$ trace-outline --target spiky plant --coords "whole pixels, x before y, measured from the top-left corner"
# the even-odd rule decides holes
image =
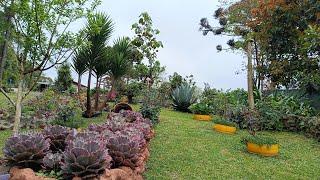
[[[196,99],[194,96],[194,88],[187,84],[182,84],[173,91],[172,94],[173,106],[176,110],[184,112],[189,112],[189,108],[194,102],[195,104]]]
[[[44,135],[46,139],[50,139],[50,149],[54,152],[63,152],[65,148],[66,144],[65,141],[67,137],[71,132],[71,130],[65,127],[57,125],[55,126],[50,126],[52,125],[48,126],[43,130],[43,135]]]
[[[37,169],[41,166],[44,157],[50,150],[50,140],[45,138],[42,134],[36,133],[33,134],[31,133],[27,134],[22,134],[14,135],[7,140],[4,147],[3,152],[4,155],[9,164],[16,165],[28,168]]]
[[[105,169],[110,168],[112,158],[110,157],[106,148],[106,141],[102,137],[102,136],[95,132],[82,132],[84,133],[79,133],[72,136],[68,138],[67,144],[67,148],[63,154],[64,161],[61,166],[62,172],[66,175],[70,177],[79,177],[83,179],[91,179],[97,176],[102,173]]]
[[[83,58],[87,59],[86,64],[89,73],[88,74],[87,100],[86,106],[87,108],[85,115],[87,117],[92,117],[93,113],[91,107],[91,89],[90,89],[92,73],[97,62],[101,61],[106,58],[106,43],[110,38],[113,31],[114,27],[113,23],[109,16],[106,15],[102,13],[98,13],[91,16],[88,19],[86,30],[87,32],[87,36],[90,46],[85,48],[84,52],[86,53],[81,54],[82,58]]]

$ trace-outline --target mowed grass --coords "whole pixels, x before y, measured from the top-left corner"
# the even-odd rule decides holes
[[[181,113],[169,110],[162,110],[160,118],[161,122],[156,128],[156,136],[151,142],[151,156],[147,164],[147,170],[144,175],[146,179],[230,179],[320,179],[320,144],[314,140],[295,133],[277,132],[263,132],[278,139],[280,143],[280,155],[277,157],[262,157],[247,153],[245,145],[241,143],[241,138],[249,134],[245,131],[239,131],[234,135],[221,134],[213,131],[211,122],[203,122],[192,120],[192,114]]]

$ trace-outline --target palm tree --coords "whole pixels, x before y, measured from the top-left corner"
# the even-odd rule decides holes
[[[96,111],[98,111],[99,103],[100,90],[101,80],[104,75],[106,75],[109,70],[108,61],[108,57],[107,59],[106,55],[104,59],[103,57],[100,61],[96,62],[96,63],[93,70],[95,74],[96,78],[96,87],[95,102],[95,106],[94,106]],[[107,50],[104,52],[107,53]]]
[[[86,53],[87,53],[86,57],[88,57],[86,63],[89,73],[88,79],[87,96],[87,101],[86,103],[87,109],[84,116],[88,117],[92,117],[93,114],[91,108],[90,88],[91,83],[91,79],[92,73],[97,62],[102,61],[105,57],[106,42],[108,41],[111,36],[112,33],[114,28],[113,23],[109,16],[106,15],[102,13],[98,13],[88,18],[87,27],[86,26],[87,36],[90,45],[86,48]]]
[[[129,73],[133,65],[132,56],[133,51],[132,46],[130,42],[130,39],[126,37],[122,37],[115,40],[113,47],[107,50],[108,57],[109,61],[109,71],[108,73],[110,77],[111,81],[111,92],[113,92],[115,88],[116,83],[124,76]]]
[[[78,75],[78,82],[77,80],[78,86],[78,92],[80,98],[81,84],[81,78],[83,74],[87,71],[86,60],[87,62],[86,52],[84,50],[86,49],[79,49],[75,51],[75,54],[72,60],[73,61],[72,66],[75,71]]]

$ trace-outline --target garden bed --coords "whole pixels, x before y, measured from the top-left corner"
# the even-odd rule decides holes
[[[13,136],[7,140],[4,150],[4,153],[7,165],[11,166],[10,175],[11,179],[44,179],[44,177],[53,178],[76,179],[89,179],[93,178],[106,179],[143,179],[142,174],[145,170],[145,165],[150,155],[149,150],[149,142],[154,136],[154,132],[150,120],[144,119],[140,113],[128,111],[123,111],[120,113],[113,113],[109,114],[106,122],[101,125],[91,125],[86,129],[79,132],[60,126],[48,126],[41,132],[24,134]],[[38,152],[36,156],[32,152]]]

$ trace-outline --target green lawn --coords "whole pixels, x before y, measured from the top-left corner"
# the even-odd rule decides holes
[[[156,136],[151,143],[151,156],[147,165],[147,171],[145,174],[146,179],[245,179],[320,179],[320,144],[314,140],[294,133],[274,132],[264,132],[278,139],[280,143],[280,156],[272,158],[267,158],[247,153],[244,145],[240,142],[242,137],[247,135],[247,131],[240,131],[235,135],[228,135],[219,133],[212,131],[212,122],[201,122],[193,120],[191,114],[180,113],[169,110],[163,110],[161,114],[161,122],[156,128]]]

